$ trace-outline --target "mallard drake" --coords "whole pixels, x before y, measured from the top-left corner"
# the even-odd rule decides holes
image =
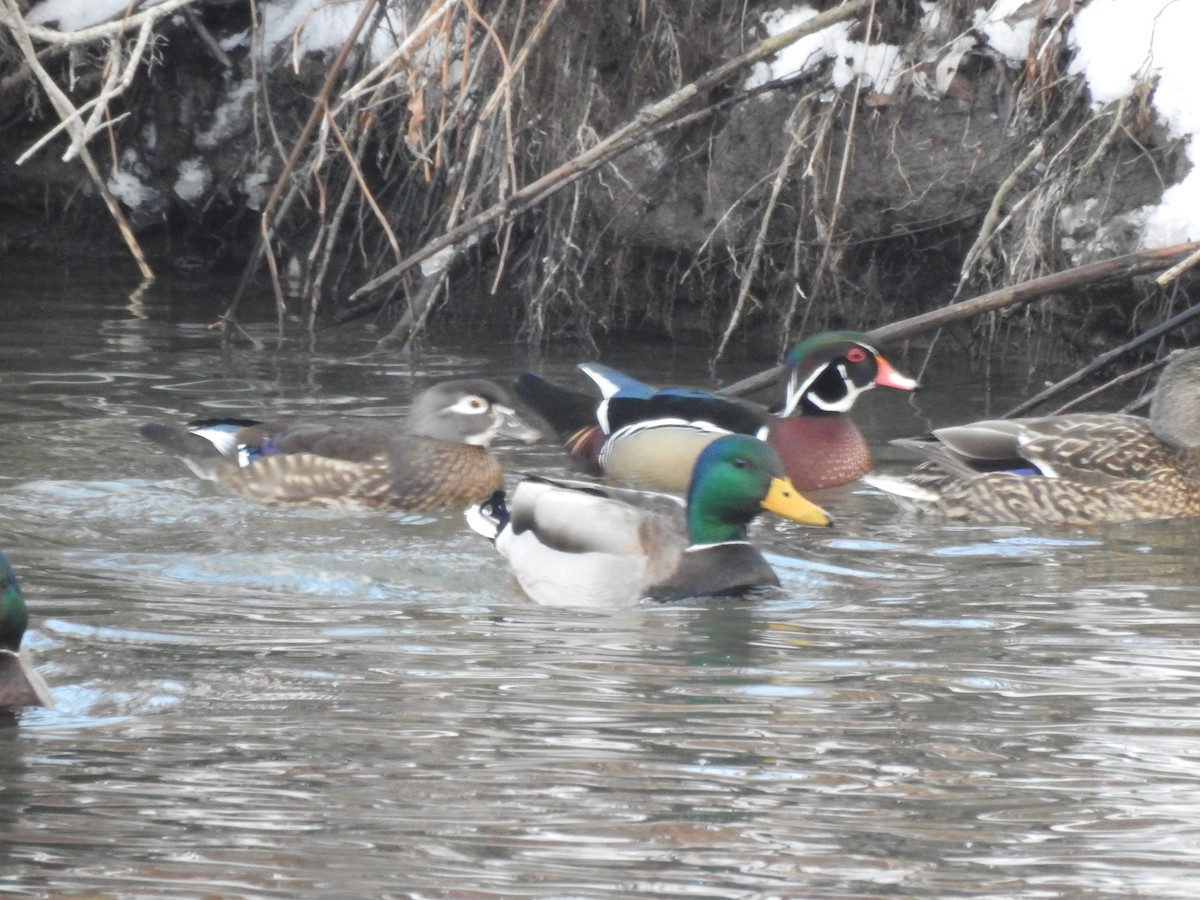
[[[27,706],[53,706],[50,691],[40,674],[34,669],[27,650],[20,647],[28,622],[28,613],[18,580],[8,560],[0,553],[0,708]]]
[[[787,355],[784,397],[780,408],[773,414],[757,404],[710,392],[680,388],[656,389],[611,368],[590,362],[579,366],[601,388],[601,400],[527,373],[517,378],[515,392],[553,426],[571,454],[591,470],[646,488],[683,493],[699,451],[721,434],[732,432],[756,435],[772,445],[783,460],[789,479],[802,491],[849,483],[872,469],[873,462],[865,438],[847,415],[861,393],[877,385],[912,391],[918,383],[897,371],[862,335],[852,332],[823,332],[803,341]]]
[[[505,390],[488,380],[470,379],[440,383],[417,395],[404,421],[397,427],[370,421],[263,423],[246,419],[213,419],[192,421],[186,428],[149,424],[142,426],[142,435],[181,457],[197,475],[266,503],[421,511],[477,503],[504,487],[501,467],[488,448],[494,438],[505,437],[530,442],[541,436],[518,417]]]
[[[929,437],[893,442],[924,454],[928,461],[906,478],[871,476],[863,480],[885,491],[904,508],[953,519],[1028,524],[1083,525],[1200,516],[1200,349],[1178,354],[1163,371],[1153,393],[1149,418],[1123,414],[1069,414],[1037,418],[985,421],[935,430]]]
[[[752,588],[779,584],[773,569],[747,539],[747,526],[764,509],[801,523],[829,525],[826,513],[801,496],[786,478],[779,457],[768,444],[746,435],[724,435],[713,441],[698,456],[685,502],[674,496],[586,483],[529,478],[518,483],[507,509],[502,494],[467,512],[473,529],[494,540],[497,550],[505,557],[524,591],[537,602],[550,605],[607,606],[648,598],[660,601],[741,594]]]

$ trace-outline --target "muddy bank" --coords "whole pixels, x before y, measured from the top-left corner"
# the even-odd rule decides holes
[[[863,2],[848,17],[847,47],[896,47],[907,61],[891,79],[859,71],[845,84],[836,57],[788,74],[749,77],[757,63],[703,82],[771,34],[768,6],[715,0],[662,9],[639,3],[501,4],[486,24],[440,4],[367,4],[356,43],[341,32],[319,33],[316,17],[290,26],[274,4],[197,0],[150,24],[154,40],[138,50],[136,28],[110,29],[82,52],[54,37],[53,23],[7,24],[0,71],[0,249],[11,261],[28,252],[101,256],[130,266],[130,235],[153,270],[227,272],[252,268],[259,283],[288,276],[287,305],[315,327],[358,317],[392,329],[399,343],[426,327],[502,329],[540,342],[630,330],[662,334],[703,331],[717,348],[747,343],[776,349],[819,327],[868,328],[992,288],[1136,248],[1135,214],[1187,171],[1185,156],[1155,120],[1144,93],[1111,109],[1093,110],[1079,76],[1069,76],[1068,7],[1052,3],[1033,14],[1038,55],[1019,66],[991,48],[970,24],[983,3],[889,4],[875,16]],[[1189,304],[1190,280],[1166,290],[1130,280],[1047,301],[973,332],[1007,339],[1052,334],[1080,354]],[[20,48],[24,39],[36,50],[38,63],[78,107],[104,94],[106,71],[133,71],[129,86],[104,101],[105,115],[88,141],[100,182],[77,159],[60,160],[68,141],[60,136],[18,166],[15,160],[61,119]],[[519,192],[639,120],[644,132],[609,156],[565,171],[555,189],[518,205]],[[389,276],[407,258],[476,214],[507,203],[514,207],[441,253]],[[653,105],[699,79],[705,84],[668,116],[655,118]],[[269,260],[254,255],[264,208],[270,210]],[[387,57],[389,36],[421,34],[404,53]],[[109,190],[129,230],[124,239],[103,191]]]

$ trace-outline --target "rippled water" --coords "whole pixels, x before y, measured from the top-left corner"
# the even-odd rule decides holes
[[[755,531],[784,587],[744,603],[589,611],[537,607],[523,598],[486,543],[466,531],[458,513],[410,515],[273,509],[221,494],[136,437],[139,423],[227,413],[401,412],[417,386],[459,374],[513,375],[527,364],[515,346],[430,346],[415,360],[371,355],[372,335],[352,326],[306,349],[303,341],[223,352],[208,325],[221,310],[227,285],[162,285],[137,304],[102,276],[10,284],[0,342],[0,544],[22,574],[33,621],[27,639],[59,703],[0,729],[0,892],[32,895],[522,897],[1194,897],[1200,873],[1200,579],[1195,522],[1081,531],[912,524],[870,490],[843,488],[818,497],[838,518],[828,532],[766,521]],[[931,373],[916,399],[873,391],[858,417],[875,443],[985,410],[980,375]],[[703,359],[636,348],[605,358],[646,376],[653,357],[664,381],[703,381]],[[563,458],[551,445],[500,448],[509,469],[563,470]],[[575,360],[567,352],[540,365],[566,379]],[[880,465],[899,468],[902,456],[884,448]]]

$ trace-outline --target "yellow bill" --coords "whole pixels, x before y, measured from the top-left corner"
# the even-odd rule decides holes
[[[768,493],[761,504],[762,508],[785,518],[804,524],[823,526],[831,525],[831,521],[825,511],[801,495],[788,478],[772,478]]]

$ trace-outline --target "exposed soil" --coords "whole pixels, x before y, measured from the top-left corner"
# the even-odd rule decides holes
[[[820,327],[866,327],[942,305],[954,297],[1133,248],[1137,235],[1126,214],[1154,201],[1187,167],[1181,153],[1133,108],[1125,128],[1088,124],[1091,113],[1077,81],[1038,84],[983,49],[963,56],[952,91],[938,95],[911,85],[891,96],[831,92],[818,73],[771,92],[739,96],[733,86],[700,99],[686,125],[669,128],[484,238],[457,261],[435,317],[522,332],[536,340],[625,329],[665,333],[702,329],[716,337],[733,317],[744,340],[771,340]],[[307,57],[298,75],[276,66],[264,92],[231,103],[231,89],[253,73],[248,54],[230,51],[230,69],[219,64],[196,30],[179,18],[160,26],[164,42],[153,65],[113,110],[127,115],[90,145],[104,169],[133,175],[140,192],[123,194],[126,212],[153,267],[233,272],[246,264],[260,223],[258,210],[328,73],[328,58]],[[523,184],[571,157],[585,125],[597,136],[748,45],[743,4],[695,3],[675,20],[641,21],[626,4],[568,4],[534,57],[509,116],[516,152],[502,158]],[[326,133],[320,157],[304,156],[299,199],[277,222],[277,255],[314,268],[323,256],[331,264],[310,302],[323,317],[340,311],[349,293],[395,260],[373,209],[357,199],[349,217],[330,218],[341,193],[363,178],[406,253],[438,234],[457,186],[451,165],[414,157],[407,148],[430,124],[414,118],[418,96],[430,111],[435,94],[411,81],[371,111],[380,118],[363,137],[358,176],[337,165],[339,148]],[[63,163],[61,138],[20,167],[13,162],[55,119],[7,46],[0,93],[0,251],[12,260],[27,252],[116,257],[126,252],[109,215],[78,160]],[[1128,329],[1150,294],[1125,288],[1102,295],[1099,320],[1044,304],[1037,328],[1056,322],[1064,331]],[[973,262],[962,286],[959,276],[994,197],[1011,180],[1001,212],[1013,217]],[[201,21],[219,41],[247,28],[246,10],[237,2],[200,6]],[[878,26],[889,40],[918,40],[916,7],[900,3]],[[423,284],[414,272],[379,293],[398,315]],[[199,194],[179,187],[188,167],[203,169],[207,183]],[[756,265],[745,309],[733,310],[746,265]],[[1013,178],[1038,138],[1047,143],[1043,161]],[[504,170],[483,159],[482,202]],[[95,71],[75,83],[77,103],[94,92]],[[1058,210],[1091,201],[1086,215],[1065,219]],[[366,121],[360,111],[339,124],[350,129]],[[451,134],[460,155],[470,129]],[[790,147],[792,164],[771,192]],[[1180,301],[1158,298],[1164,312]]]

